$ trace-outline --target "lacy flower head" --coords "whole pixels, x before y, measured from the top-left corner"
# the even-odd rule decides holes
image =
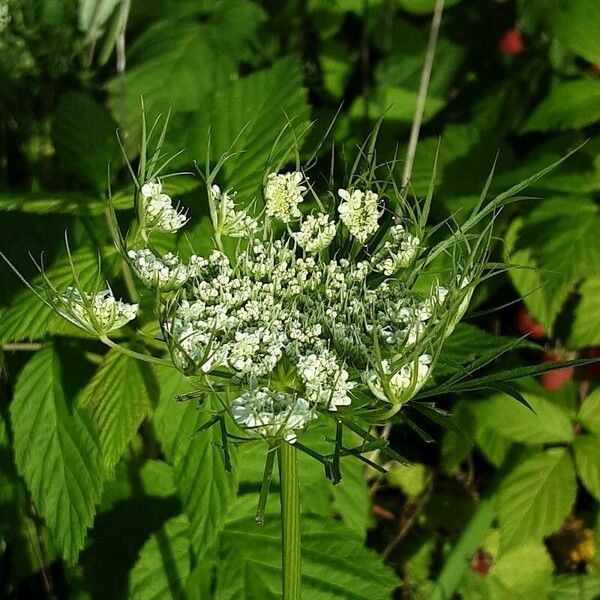
[[[235,190],[224,191],[207,179],[207,194],[214,233],[214,249],[205,257],[193,255],[186,263],[172,253],[159,257],[150,247],[125,251],[132,268],[144,283],[159,294],[158,314],[163,340],[167,343],[173,364],[185,374],[202,378],[210,390],[225,392],[225,406],[236,424],[252,438],[295,440],[317,415],[392,415],[425,386],[432,375],[441,345],[465,311],[473,288],[460,282],[473,280],[473,261],[466,260],[464,269],[450,269],[426,280],[419,275],[440,248],[431,251],[424,242],[418,209],[402,211],[394,194],[356,181],[351,186],[305,199],[306,181],[302,172],[270,173],[264,179],[264,210],[255,216],[233,202]],[[160,191],[153,182],[142,187],[156,196]]]

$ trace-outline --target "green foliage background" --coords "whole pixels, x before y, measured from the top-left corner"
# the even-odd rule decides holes
[[[284,125],[299,133],[312,119],[316,122],[300,158],[308,158],[337,113],[334,139],[350,148],[361,141],[383,114],[379,145],[382,156],[404,155],[414,112],[434,0],[3,0],[0,13],[0,248],[28,278],[36,275],[27,255],[43,255],[49,276],[59,290],[72,282],[62,237],[67,228],[82,283],[94,281],[100,254],[104,275],[123,298],[129,296],[106,223],[107,181],[121,222],[132,219],[131,185],[115,135],[118,128],[131,161],[140,139],[140,97],[149,119],[172,110],[167,144],[173,152],[184,150],[170,167],[184,172],[204,163],[210,130],[212,159],[235,144],[240,151],[226,164],[220,183],[248,203],[259,193],[268,154]],[[0,267],[0,358],[3,368],[0,408],[0,596],[9,598],[266,599],[280,595],[279,532],[276,497],[270,498],[264,527],[252,523],[264,459],[258,448],[244,447],[234,454],[234,473],[225,473],[218,431],[195,432],[207,418],[193,402],[177,403],[174,397],[193,388],[183,377],[109,351],[51,313],[4,267]],[[600,532],[600,393],[597,370],[581,369],[556,393],[530,378],[518,390],[535,412],[510,398],[500,386],[470,394],[458,391],[438,399],[437,423],[409,413],[392,427],[391,444],[412,463],[394,466],[384,479],[345,459],[342,484],[332,487],[316,463],[304,457],[301,465],[303,584],[306,599],[462,598],[591,599],[600,597],[600,560],[594,552]],[[467,218],[497,157],[491,192],[501,192],[588,141],[575,155],[530,188],[530,197],[499,215],[495,259],[517,266],[481,286],[472,313],[445,345],[442,364],[450,372],[519,336],[515,315],[520,302],[547,333],[540,343],[515,343],[488,370],[542,362],[544,349],[560,347],[563,356],[585,355],[600,345],[600,136],[600,6],[596,0],[447,1],[411,184],[416,195],[425,196],[440,143],[433,220]],[[209,249],[210,226],[204,194],[197,177],[167,179],[167,191],[190,208],[189,242],[200,251]],[[151,353],[150,299],[142,296],[141,332],[125,330],[123,342]],[[498,51],[501,37],[515,27],[521,31],[523,46],[516,55]],[[316,428],[312,445],[326,447],[331,432]],[[317,159],[328,173],[331,148],[323,146]],[[176,242],[184,254],[190,246],[183,237]],[[344,169],[339,155],[333,168]]]

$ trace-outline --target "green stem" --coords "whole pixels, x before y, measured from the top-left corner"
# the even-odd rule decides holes
[[[283,600],[300,600],[301,579],[300,560],[300,524],[298,464],[296,447],[283,441],[278,448],[278,455],[280,486],[282,537]]]

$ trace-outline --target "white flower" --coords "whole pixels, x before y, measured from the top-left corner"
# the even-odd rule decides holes
[[[387,276],[391,276],[400,269],[408,266],[412,261],[418,249],[420,242],[419,238],[412,235],[406,231],[402,225],[395,225],[390,228],[390,239],[386,241],[381,249],[372,257],[371,262],[375,269]]]
[[[181,263],[178,257],[170,252],[160,258],[155,255],[148,249],[130,250],[127,254],[131,262],[132,267],[141,280],[149,287],[158,289],[164,292],[171,291],[178,288],[185,284],[189,277],[189,272],[187,266]]]
[[[336,231],[336,226],[335,222],[330,220],[328,214],[321,213],[316,216],[312,215],[307,216],[302,223],[298,232],[291,234],[296,241],[306,252],[315,253],[320,251],[329,246],[335,235]]]
[[[377,231],[380,213],[378,205],[378,195],[371,191],[364,192],[355,188],[351,193],[348,190],[340,189],[337,194],[345,201],[339,205],[338,210],[342,221],[353,236],[363,245],[368,237]]]
[[[428,354],[421,354],[417,359],[407,363],[392,372],[392,368],[388,360],[381,361],[381,368],[386,379],[387,385],[394,396],[395,402],[402,403],[409,399],[421,389],[429,377],[431,369],[432,360],[432,356]],[[380,375],[376,371],[371,371],[367,378],[367,382],[372,392],[379,398],[386,399]]]
[[[77,326],[91,333],[104,334],[120,328],[135,318],[138,310],[138,304],[129,304],[116,299],[109,288],[94,295],[80,291],[74,287],[70,287],[56,299],[56,309],[61,316]]]
[[[145,226],[148,230],[152,230],[173,233],[180,229],[187,221],[187,217],[185,213],[172,206],[172,199],[166,194],[162,193],[162,183],[159,181],[150,181],[143,185],[141,189],[142,199],[142,211],[144,215]]]
[[[313,353],[299,357],[297,365],[298,374],[305,387],[307,397],[309,401],[325,405],[329,411],[337,411],[337,406],[347,406],[351,404],[349,393],[357,384],[349,380],[348,372],[338,365],[334,354],[328,350],[324,349],[317,354]]]
[[[271,218],[278,219],[286,223],[301,217],[301,213],[298,208],[298,204],[304,200],[303,195],[307,188],[302,183],[304,178],[302,172],[295,172],[280,174],[272,173],[268,175],[265,187],[264,195],[266,203],[266,214]]]
[[[304,428],[306,424],[316,417],[311,411],[308,402],[302,398],[294,398],[279,392],[264,387],[251,391],[247,391],[233,401],[232,406],[233,418],[240,427],[251,434],[267,438],[282,438],[289,443],[295,443],[297,437],[296,430]]]
[[[228,191],[222,192],[217,184],[211,187],[210,193],[215,204],[218,215],[218,227],[220,232],[224,235],[236,238],[249,237],[257,231],[258,227],[258,222],[244,211],[240,210],[236,210],[234,200],[235,194]]]

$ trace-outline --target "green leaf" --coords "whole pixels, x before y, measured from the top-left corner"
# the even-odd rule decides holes
[[[213,13],[208,22],[200,23],[192,19],[175,22],[167,20],[156,22],[143,33],[128,50],[128,67],[126,73],[112,80],[108,86],[110,93],[109,103],[115,117],[128,133],[129,147],[138,139],[141,129],[140,113],[141,109],[140,98],[143,97],[147,118],[150,123],[160,114],[166,114],[170,109],[174,112],[204,111],[206,98],[210,93],[237,77],[236,60],[243,55],[248,40],[253,37],[264,16],[263,11],[247,2],[234,1],[221,4],[221,8]]]
[[[573,448],[575,459],[575,464],[577,472],[585,487],[596,500],[600,501],[600,438],[590,434],[577,437],[573,443]]]
[[[596,79],[583,79],[578,81],[561,82],[554,86],[550,92],[534,110],[524,127],[524,131],[546,131],[574,129],[579,129],[600,120],[600,81]]]
[[[100,200],[97,196],[87,193],[66,191],[61,193],[48,192],[0,194],[0,211],[20,211],[33,214],[48,214],[53,213],[58,214],[91,215],[101,214],[106,204],[105,200]]]
[[[278,158],[283,153],[289,158],[294,158],[294,138],[292,130],[297,136],[307,124],[308,110],[305,91],[302,86],[302,75],[297,61],[291,57],[279,61],[269,68],[237,80],[209,95],[203,103],[200,111],[186,117],[179,124],[185,137],[185,145],[201,164],[206,159],[207,139],[210,130],[211,150],[211,161],[215,161],[224,153],[230,150],[235,138],[240,135],[233,150],[239,153],[226,162],[217,182],[222,188],[230,187],[236,190],[243,203],[249,203],[256,198],[262,184],[267,161],[279,135],[293,118],[292,125],[278,142]]]
[[[24,368],[16,382],[14,399],[11,405],[11,417],[14,434],[15,459],[18,471],[24,479],[38,510],[45,520],[55,543],[67,561],[74,562],[84,543],[87,529],[92,523],[96,504],[100,499],[102,484],[102,473],[98,448],[83,415],[77,411],[69,412],[61,382],[61,368],[57,354],[51,346],[36,353]]]
[[[117,173],[122,163],[122,157],[116,137],[117,125],[101,106],[83,93],[68,91],[61,96],[54,115],[52,137],[59,163],[63,169],[84,184],[88,185],[101,194],[107,188],[109,164],[113,175]]]
[[[555,577],[549,598],[551,600],[596,600],[600,595],[600,576],[594,574],[584,575],[581,574],[577,575],[562,575]]]
[[[190,521],[192,548],[198,557],[207,551],[223,526],[225,514],[236,493],[236,479],[233,473],[226,473],[218,427],[212,427],[197,434],[197,429],[211,417],[207,411],[222,407],[211,398],[206,398],[201,411],[195,401],[179,402],[175,398],[180,394],[193,389],[190,380],[173,369],[160,368],[157,373],[161,386],[161,398],[153,416],[153,421],[158,439],[169,462],[173,465],[175,482],[184,510]]]
[[[520,403],[514,401],[505,394],[494,394],[481,401],[471,402],[469,406],[472,416],[476,423],[496,432],[505,439],[515,442],[530,445],[565,443],[573,440],[573,432],[569,417],[559,408],[548,400],[542,389],[537,386],[535,391],[519,390],[530,405],[531,410]]]
[[[499,493],[498,512],[499,522],[502,535],[502,547],[506,550],[517,546],[521,543],[539,540],[558,529],[570,511],[575,500],[577,487],[572,461],[566,449],[552,448],[545,451],[536,453],[516,466],[505,480]]]
[[[158,384],[150,366],[113,349],[107,353],[101,366],[81,395],[81,404],[90,409],[97,426],[104,465],[108,472],[112,472],[144,418],[148,413],[158,393]]]
[[[600,345],[600,305],[597,300],[600,296],[600,277],[590,277],[582,283],[579,289],[580,299],[575,311],[569,343],[570,348],[582,348],[590,346]]]
[[[47,334],[81,335],[81,331],[57,314],[27,288],[15,297],[0,319],[0,342],[15,342],[41,339]],[[86,247],[72,253],[73,264],[78,275],[82,286],[92,286],[96,279],[98,272],[98,253],[91,248]],[[67,257],[61,257],[46,272],[47,276],[57,289],[61,292],[74,283],[71,268]],[[107,277],[114,273],[119,260],[115,247],[108,247],[101,253],[103,261],[103,271]],[[41,277],[37,277],[31,282],[34,286],[42,283]]]
[[[425,15],[433,12],[436,4],[436,0],[396,0],[400,8],[405,11],[415,15]],[[449,8],[458,4],[462,1],[460,0],[447,0],[443,3],[445,8]]]
[[[583,278],[594,275],[600,275],[600,247],[597,243],[597,232],[600,228],[600,211],[595,202],[586,197],[566,197],[549,199],[539,204],[528,217],[519,233],[518,247],[530,247],[541,269],[546,270],[547,278],[562,276],[566,281],[574,283]]]
[[[585,398],[577,417],[578,422],[582,424],[585,428],[594,433],[600,435],[600,388],[596,388],[590,395]]]
[[[142,548],[138,559],[129,576],[129,593],[128,597],[132,600],[167,600],[184,598],[185,582],[190,572],[190,531],[188,519],[183,514],[167,521],[161,529],[152,535]]]
[[[550,27],[555,36],[570,50],[576,54],[595,64],[600,64],[600,40],[597,33],[600,29],[600,7],[595,0],[546,0],[538,1],[539,11]]]
[[[101,37],[104,31],[104,26],[112,14],[116,7],[120,4],[121,0],[79,0],[79,26],[81,30],[85,35],[86,43],[90,43]]]
[[[392,571],[383,565],[375,552],[364,547],[362,542],[341,524],[319,516],[303,515],[301,532],[302,554],[302,581],[303,597],[313,600],[375,600],[389,598],[398,581]],[[220,548],[223,558],[217,577],[216,600],[273,600],[281,598],[281,569],[279,515],[272,513],[267,515],[265,526],[258,526],[253,523],[253,518],[242,510],[233,509],[233,517],[222,534]]]

